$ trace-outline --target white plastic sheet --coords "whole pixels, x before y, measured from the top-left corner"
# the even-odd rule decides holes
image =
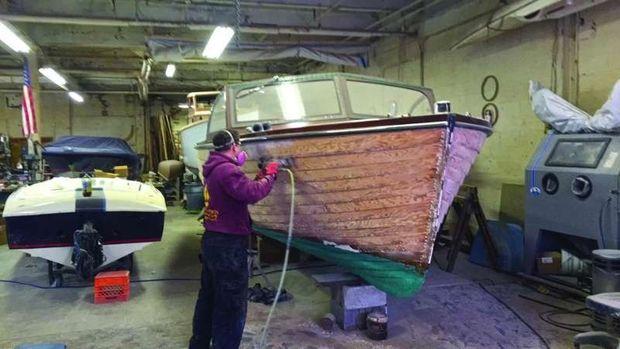
[[[594,115],[590,121],[591,128],[598,132],[602,132],[606,133],[611,132],[620,132],[620,79],[615,84],[607,101]]]
[[[367,67],[369,46],[364,44],[344,44],[340,46],[316,45],[301,45],[279,46],[242,44],[238,47],[231,44],[217,61],[222,62],[248,62],[268,60],[275,60],[289,58],[304,58],[332,64],[362,67]],[[151,56],[155,61],[166,62],[182,62],[188,59],[195,60],[204,60],[202,53],[205,44],[168,39],[150,39],[146,42]]]
[[[542,121],[551,125],[557,132],[562,133],[596,132],[601,133],[616,133],[620,132],[620,79],[615,84],[606,103],[592,116],[581,110],[543,86],[539,82],[531,81],[529,90],[533,111]]]
[[[534,81],[530,81],[530,86],[529,90],[533,111],[542,121],[551,125],[557,132],[564,133],[592,132],[592,130],[589,124],[590,115],[570,103],[543,86],[538,82]]]

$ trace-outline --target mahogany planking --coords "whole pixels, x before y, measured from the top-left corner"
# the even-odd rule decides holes
[[[323,240],[350,246],[361,251],[399,260],[409,264],[426,265],[432,250],[433,241],[429,239],[433,233],[432,226],[436,218],[446,144],[447,128],[434,128],[386,132],[278,140],[246,143],[244,147],[252,159],[267,158],[292,160],[297,194],[294,236]],[[256,224],[277,230],[285,230],[288,219],[290,185],[286,174],[281,173],[274,187],[273,194],[251,209],[253,219]],[[253,166],[249,164],[246,168],[250,173]]]

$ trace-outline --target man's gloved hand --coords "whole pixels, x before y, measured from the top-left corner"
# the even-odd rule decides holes
[[[272,179],[276,179],[280,163],[276,162],[270,162],[268,163],[263,165],[261,169],[257,174],[255,178],[255,180],[260,180],[268,176],[270,176],[274,178]]]
[[[277,162],[271,162],[267,164],[264,169],[266,175],[277,175],[279,168],[280,164]]]

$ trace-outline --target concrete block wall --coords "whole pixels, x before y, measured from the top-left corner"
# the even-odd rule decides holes
[[[80,104],[71,102],[65,94],[49,93],[40,94],[41,121],[42,125],[40,132],[42,137],[57,137],[67,135],[105,136],[117,137],[125,139],[137,153],[144,153],[145,149],[144,142],[144,120],[142,107],[137,95],[104,94],[98,95],[84,95],[85,102]],[[0,94],[0,133],[8,133],[10,137],[22,138],[21,126],[21,112],[19,108],[9,108],[6,102],[6,98],[16,97],[20,101],[21,95],[9,94]]]
[[[481,83],[486,75],[495,75],[499,82],[499,94],[493,102],[498,106],[500,115],[493,134],[488,140],[466,181],[469,184],[478,186],[483,206],[488,218],[497,218],[499,214],[502,183],[523,184],[525,168],[538,143],[544,135],[544,126],[532,112],[528,92],[528,80],[537,80],[551,88],[553,77],[554,45],[557,41],[556,21],[539,22],[507,32],[483,42],[452,51],[448,49],[473,28],[474,22],[458,26],[444,31],[447,27],[493,8],[498,1],[476,0],[462,3],[459,7],[440,16],[427,20],[420,29],[420,37],[429,37],[423,41],[424,61],[421,65],[420,40],[392,38],[383,39],[373,46],[368,69],[343,68],[348,72],[378,76],[418,84],[422,83],[422,69],[424,77],[424,85],[433,89],[438,100],[451,100],[454,111],[461,113],[469,112],[473,115],[480,115],[485,102],[481,94]],[[578,106],[592,113],[604,103],[614,82],[620,78],[620,41],[616,38],[620,32],[620,2],[610,1],[579,14],[584,20],[579,30],[578,51],[579,79]],[[318,71],[340,71],[343,67],[321,66]]]

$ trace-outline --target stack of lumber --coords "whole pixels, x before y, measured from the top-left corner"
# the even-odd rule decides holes
[[[147,145],[148,159],[147,167],[151,170],[156,170],[157,166],[161,161],[173,159],[178,159],[178,151],[175,142],[170,115],[162,112],[156,116],[149,119],[150,123],[149,131],[150,140]]]

